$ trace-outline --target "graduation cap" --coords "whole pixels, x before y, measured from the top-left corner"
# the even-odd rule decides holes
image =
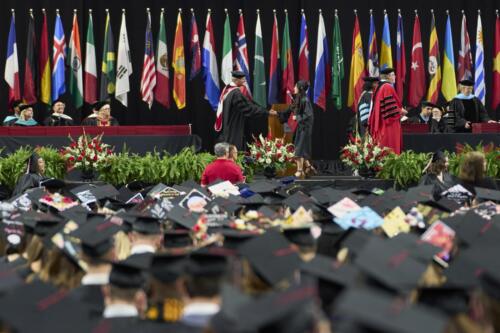
[[[380,72],[381,75],[387,75],[392,73],[395,72],[394,68],[388,67],[387,68],[381,69]]]
[[[429,107],[433,108],[438,107],[437,105],[431,102],[427,101],[422,101],[421,104],[422,107]]]
[[[183,274],[186,264],[187,253],[177,254],[155,254],[152,258],[150,269],[150,273],[152,277],[164,283],[169,283],[173,282],[179,278]]]
[[[30,212],[23,213],[15,220],[22,221],[25,226],[29,229],[33,230],[34,234],[35,234],[41,237],[44,237],[52,233],[56,230],[62,227],[62,220],[54,215],[46,213],[42,213],[30,211]]]
[[[232,200],[220,197],[218,197],[214,199],[207,205],[206,209],[210,212],[215,213],[226,212],[230,215],[233,215],[244,206],[235,202],[237,198],[232,196]]]
[[[13,289],[18,286],[24,284],[24,282],[19,274],[15,268],[10,263],[2,261],[0,264],[0,296],[4,293]]]
[[[349,252],[355,255],[359,254],[364,248],[368,243],[370,239],[376,237],[374,234],[364,229],[354,229],[352,228],[347,230],[343,229],[344,233],[341,240],[341,245],[349,250]]]
[[[135,265],[123,261],[121,262],[117,262],[112,264],[112,268],[109,277],[109,283],[114,286],[125,289],[138,289],[142,287],[145,282],[145,278],[143,274],[142,270]]]
[[[459,84],[463,86],[472,87],[474,86],[474,82],[473,81],[468,79],[464,79],[464,80],[459,81]]]
[[[359,268],[351,264],[342,264],[329,257],[318,254],[311,260],[302,264],[300,269],[301,271],[341,287],[349,286],[355,284],[360,274]]]
[[[44,187],[50,192],[63,189],[66,185],[66,183],[62,180],[55,178],[49,178],[47,179],[41,180],[39,183],[39,185]]]
[[[231,74],[233,78],[245,78],[245,73],[243,71],[235,70],[230,72],[232,73]]]
[[[219,232],[224,236],[223,247],[234,250],[238,249],[240,247],[248,241],[260,235],[260,233],[255,231],[240,230],[232,229],[223,229]]]
[[[210,247],[206,248],[202,248],[190,254],[185,269],[185,273],[189,276],[195,277],[214,276],[219,276],[225,274],[227,267],[227,257],[234,253],[231,251],[226,251],[221,248]]]
[[[173,249],[189,247],[193,245],[193,241],[191,237],[191,232],[187,229],[172,229],[164,231],[163,244],[164,248],[169,249]]]
[[[280,183],[274,180],[269,180],[265,179],[267,180],[259,180],[254,182],[250,184],[248,188],[249,188],[251,192],[263,194],[261,193],[271,193],[278,189],[281,185]]]
[[[469,301],[470,297],[469,292],[465,289],[457,287],[443,286],[445,287],[431,287],[419,289],[418,303],[437,309],[441,311],[448,316],[454,316],[463,313],[468,313],[469,309]]]
[[[239,248],[240,254],[248,260],[255,272],[271,285],[275,285],[287,278],[291,277],[295,270],[300,266],[301,260],[296,251],[282,234],[274,230],[268,230],[265,234],[248,241]]]
[[[389,240],[391,246],[396,250],[403,251],[408,251],[411,256],[417,260],[425,264],[429,264],[433,260],[434,256],[438,254],[442,249],[429,243],[422,241],[416,234],[408,233],[401,233]]]
[[[316,211],[318,210],[318,209],[316,205],[312,199],[308,196],[302,192],[298,192],[283,200],[283,204],[289,207],[293,210],[295,210],[302,206],[303,207],[307,210],[313,209],[311,210]]]
[[[358,201],[358,206],[364,206],[369,207],[378,214],[382,216],[387,212],[391,210],[399,204],[395,201],[387,199],[387,198],[376,195],[370,195]]]
[[[192,189],[189,193],[180,200],[179,205],[184,208],[188,209],[191,211],[200,213],[204,211],[205,206],[211,201],[208,195],[197,189]]]
[[[55,104],[60,103],[67,104],[60,98],[55,99],[53,102],[52,100],[51,106],[53,107]]]
[[[117,191],[115,187],[109,184],[108,184],[92,188],[91,190],[92,194],[96,197],[97,200],[100,200],[108,198],[113,198],[117,197],[120,193]]]
[[[423,332],[430,333],[440,333],[444,331],[447,323],[446,317],[422,305],[411,305],[407,302],[399,298],[394,298],[387,294],[376,290],[365,288],[351,288],[342,293],[336,303],[334,312],[341,316],[378,332],[419,333]]]
[[[451,213],[461,208],[461,206],[456,202],[447,198],[443,197],[438,200],[433,200],[423,201],[422,204],[436,208],[444,212]]]
[[[379,82],[380,80],[380,78],[376,77],[365,76],[363,79],[364,82],[371,82],[371,83],[375,82]]]
[[[140,192],[130,190],[128,187],[124,186],[118,190],[119,194],[117,198],[117,200],[123,203],[128,204],[136,204],[143,201],[145,199],[144,198]]]
[[[311,232],[311,228],[312,224],[307,226],[291,227],[283,230],[283,234],[288,240],[290,242],[299,246],[313,246],[316,244],[316,240],[313,236]]]
[[[154,235],[162,233],[160,221],[154,217],[142,214],[137,214],[135,220],[132,225],[132,230],[138,233],[146,235]]]
[[[101,100],[103,101],[98,101],[93,104],[92,107],[95,110],[99,110],[106,105],[110,105],[110,101],[108,100]]]
[[[427,265],[413,258],[407,249],[400,249],[392,246],[390,242],[377,238],[372,238],[356,257],[355,264],[364,272],[389,289],[404,293],[408,292],[418,285],[421,277],[427,268]]]
[[[475,186],[476,196],[478,198],[484,200],[489,200],[493,201],[497,203],[500,203],[500,191],[486,188],[476,187]]]
[[[487,271],[480,275],[480,285],[483,292],[490,297],[491,297],[498,302],[499,300],[500,302],[500,276],[497,271],[494,275],[490,272]]]
[[[460,217],[459,223],[454,228],[455,231],[458,238],[467,245],[472,246],[476,244],[481,244],[482,246],[489,245],[494,245],[498,244],[498,239],[500,239],[500,228],[491,220],[487,220],[472,211],[468,211],[465,215]]]
[[[192,212],[182,207],[176,206],[171,209],[167,215],[167,219],[174,222],[179,225],[189,230],[191,230],[196,224],[200,216],[200,214]]]
[[[20,104],[19,106],[19,110],[22,111],[27,110],[25,109],[31,108],[33,109],[34,108],[34,104]]]
[[[114,235],[119,232],[123,228],[114,222],[110,219],[104,222],[96,221],[89,222],[80,228],[79,236],[83,253],[92,258],[99,258],[108,252],[114,245]]]
[[[356,196],[348,191],[339,190],[329,187],[325,187],[319,189],[310,191],[309,193],[310,197],[314,198],[318,203],[322,205],[333,204],[341,200],[346,197],[351,198],[349,199],[355,200]]]

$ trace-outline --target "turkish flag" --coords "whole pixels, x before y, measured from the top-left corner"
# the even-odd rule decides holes
[[[417,107],[426,93],[426,82],[424,61],[421,37],[420,22],[417,14],[415,18],[413,33],[413,38],[411,58],[410,75],[409,74],[408,104],[413,107]]]

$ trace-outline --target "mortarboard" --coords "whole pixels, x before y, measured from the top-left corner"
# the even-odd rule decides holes
[[[92,258],[99,258],[108,252],[114,245],[114,241],[113,236],[121,230],[122,230],[122,226],[113,222],[113,219],[109,219],[105,221],[99,221],[97,220],[91,221],[80,227],[77,233],[81,241],[82,252]]]
[[[367,76],[363,78],[363,81],[366,82],[378,82],[381,80],[377,77],[373,77]]]
[[[183,227],[189,230],[195,226],[200,216],[200,214],[192,212],[182,207],[176,206],[171,209],[167,215],[167,219],[174,222]]]
[[[450,221],[455,221],[453,226],[459,240],[470,246],[477,244],[486,245],[494,245],[498,244],[498,239],[500,239],[500,229],[493,221],[484,219],[473,211],[469,211],[464,215],[453,219]],[[448,223],[448,219],[444,221]]]
[[[266,193],[271,193],[278,189],[281,185],[280,183],[274,180],[269,180],[265,179],[267,180],[259,180],[252,183],[248,186],[249,190],[255,193],[261,193],[259,194]]]
[[[165,249],[173,249],[189,247],[193,245],[193,241],[191,237],[191,233],[190,230],[184,229],[174,229],[170,230],[164,231],[163,244]]]
[[[33,104],[20,104],[19,106],[19,110],[22,111],[26,109],[31,108],[32,108],[33,110],[34,106]]]
[[[310,197],[305,194],[301,192],[297,192],[292,195],[284,200],[283,199],[283,204],[289,207],[293,210],[297,210],[297,209],[302,206],[307,210],[313,209],[312,210],[317,212],[318,208],[314,202]]]
[[[497,203],[500,203],[500,191],[486,188],[476,187],[475,186],[476,196],[477,198],[485,200],[489,200],[493,201]]]
[[[120,193],[117,191],[115,187],[109,184],[108,184],[92,188],[91,190],[92,194],[94,195],[97,200],[100,200],[108,198],[113,198],[117,197]]]
[[[199,213],[203,212],[207,204],[211,201],[208,195],[198,189],[194,188],[186,195],[180,200],[179,205],[184,208],[188,209],[193,212],[197,212]]]
[[[472,87],[474,86],[474,82],[472,80],[467,79],[459,81],[459,84],[463,86]]]
[[[437,105],[431,102],[427,101],[422,101],[421,104],[422,107],[432,107],[430,108],[438,107]]]
[[[189,276],[195,277],[214,276],[219,276],[225,274],[227,267],[227,257],[233,254],[233,252],[222,248],[212,247],[206,247],[191,253],[186,264],[185,273]]]
[[[108,100],[102,100],[104,101],[99,101],[93,104],[92,107],[95,110],[99,110],[106,105],[110,105],[110,101]]]
[[[423,304],[429,307],[435,308],[441,311],[448,316],[454,316],[461,313],[468,313],[469,309],[469,298],[470,300],[468,290],[456,287],[445,286],[443,287],[432,287],[419,289],[418,303]]]
[[[301,261],[296,251],[282,234],[274,230],[269,230],[264,234],[249,241],[242,245],[239,249],[240,254],[248,260],[255,272],[261,276],[265,281],[272,285],[276,285],[283,280],[290,277],[299,266]]]
[[[356,196],[350,192],[334,189],[330,187],[324,187],[319,189],[313,190],[309,192],[310,197],[314,198],[318,203],[322,205],[333,204],[337,202],[346,197],[348,197],[353,200],[355,200]]]
[[[135,220],[132,224],[132,231],[142,234],[147,235],[156,235],[162,233],[160,221],[156,218],[151,216],[141,214],[141,215],[137,214]]]
[[[224,228],[220,232],[224,237],[223,247],[230,249],[235,250],[237,249],[248,241],[261,234],[259,232],[243,230],[230,229]]]
[[[316,240],[313,236],[311,232],[311,225],[306,226],[292,227],[283,230],[283,234],[288,240],[290,242],[299,246],[313,246],[316,244]]]
[[[387,68],[380,70],[380,74],[383,75],[387,75],[391,73],[395,72],[394,68],[388,67]]]
[[[317,255],[312,260],[302,263],[300,270],[311,275],[341,287],[349,286],[355,284],[357,279],[360,275],[359,269],[353,265],[348,263],[342,264],[329,257],[321,255]]]
[[[123,262],[117,262],[112,264],[112,268],[109,277],[109,283],[114,286],[125,289],[138,289],[142,287],[145,282],[145,278],[141,269],[136,265],[122,261]]]
[[[171,254],[167,254],[164,253],[160,254],[155,254],[152,258],[150,269],[151,276],[160,281],[164,283],[169,283],[173,282],[179,278],[183,274],[185,267],[186,263],[187,253]]]
[[[48,189],[46,190],[52,191],[59,190],[63,189],[66,185],[66,183],[62,180],[55,178],[49,178],[40,181],[39,185],[44,187]]]

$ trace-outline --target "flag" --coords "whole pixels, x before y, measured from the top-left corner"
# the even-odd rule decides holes
[[[151,26],[151,16],[148,8],[147,13],[147,22],[145,36],[145,49],[144,54],[143,67],[141,77],[141,92],[142,100],[147,103],[150,110],[153,103],[154,97],[154,89],[156,85],[156,73],[154,52],[153,37]]]
[[[10,27],[7,46],[7,54],[4,74],[4,78],[7,83],[9,87],[9,106],[15,100],[19,100],[21,97],[19,79],[19,69],[17,49],[16,35],[15,26],[15,19],[14,10],[12,13]]]
[[[341,88],[344,77],[344,64],[342,43],[340,26],[337,11],[335,11],[335,18],[333,36],[332,63],[332,96],[335,106],[339,111],[342,107],[342,90]]]
[[[379,59],[377,46],[377,42],[376,31],[372,11],[370,11],[370,29],[368,49],[368,61],[367,65],[368,75],[371,77],[379,77]]]
[[[430,81],[427,94],[427,100],[433,103],[437,103],[438,99],[438,93],[440,89],[441,81],[441,69],[440,62],[439,43],[435,23],[435,19],[433,11],[432,11],[430,40],[429,49],[428,69],[429,75],[429,81]]]
[[[177,24],[175,34],[174,44],[173,49],[173,53],[172,66],[174,70],[173,97],[178,109],[183,109],[186,104],[186,98],[185,75],[185,64],[184,45],[183,40],[182,21],[181,12],[179,11],[177,19]]]
[[[495,39],[494,46],[493,69],[492,92],[492,110],[496,110],[500,104],[500,94],[498,93],[500,90],[500,20],[498,10],[496,14]]]
[[[209,102],[213,110],[217,110],[220,95],[219,76],[216,55],[214,33],[211,17],[211,12],[208,10],[206,22],[206,27],[203,45],[203,70],[205,85],[205,97]]]
[[[357,111],[357,104],[362,91],[363,83],[363,78],[365,75],[365,69],[362,44],[361,34],[359,24],[359,20],[356,13],[353,32],[352,45],[352,51],[349,84],[349,88],[347,106],[355,112]]]
[[[65,63],[66,47],[64,31],[59,13],[57,11],[53,41],[53,59],[52,82],[52,101],[57,99],[66,92],[65,81]]]
[[[446,26],[445,39],[445,50],[443,58],[443,74],[441,91],[446,100],[449,101],[455,97],[457,93],[457,89],[455,72],[455,68],[453,48],[453,44],[451,26],[450,18],[448,13]]]
[[[200,43],[198,29],[196,20],[194,10],[192,10],[191,22],[190,33],[190,48],[191,60],[192,58],[191,64],[189,80],[194,79],[199,73],[201,69],[201,56]]]
[[[485,105],[485,90],[486,92],[485,83],[484,60],[484,55],[483,34],[481,18],[480,13],[478,13],[477,24],[476,42],[475,63],[475,74],[474,91],[474,95]],[[497,94],[497,92],[494,93]]]
[[[235,45],[236,49],[236,55],[234,63],[234,68],[245,73],[246,81],[245,86],[249,95],[251,96],[250,83],[250,77],[249,64],[246,39],[244,21],[243,14],[244,13],[240,12],[239,21],[237,28],[236,37],[236,41]]]
[[[307,31],[306,17],[304,11],[302,11],[300,33],[300,43],[298,63],[299,66],[298,71],[298,79],[305,81],[310,81],[309,70],[309,49]]]
[[[409,75],[408,104],[413,107],[417,107],[425,95],[426,83],[424,64],[423,50],[421,38],[420,21],[417,13],[415,17],[413,32],[412,50],[411,57],[411,66]]]
[[[40,101],[46,104],[51,104],[51,71],[49,51],[48,36],[47,19],[45,10],[43,10],[43,21],[42,30],[40,38],[39,68],[40,72]]]
[[[230,19],[226,10],[226,15],[224,27],[223,46],[222,53],[221,74],[221,78],[223,82],[227,85],[232,82],[232,75],[231,73],[233,69],[233,64],[232,43],[231,38]]]
[[[170,108],[171,95],[170,94],[170,80],[168,51],[166,34],[166,30],[164,20],[164,10],[162,9],[160,16],[160,25],[158,37],[156,60],[156,85],[154,88],[154,97],[157,102],[166,108]],[[191,74],[193,73],[191,70]]]
[[[111,27],[110,20],[110,16],[108,11],[105,26],[105,32],[102,61],[101,71],[100,94],[100,99],[104,100],[109,98],[109,95],[115,94],[115,84],[116,74],[115,63],[116,57],[114,45],[114,39]]]
[[[119,35],[117,62],[116,85],[115,97],[119,101],[126,107],[128,106],[128,93],[130,90],[130,85],[129,78],[132,74],[133,70],[132,68],[130,48],[129,43],[127,30],[126,25],[126,19],[125,12],[123,12],[122,15],[121,25]]]
[[[464,12],[462,18],[461,30],[460,47],[458,63],[458,80],[460,81],[468,79],[472,79],[472,66],[473,68],[472,60],[470,40],[467,28],[466,17]]]
[[[404,39],[404,31],[402,17],[400,12],[398,15],[397,37],[396,66],[396,91],[400,99],[403,100],[404,94],[404,85],[406,81],[406,53]]]
[[[316,60],[315,67],[314,97],[314,103],[320,107],[324,112],[326,109],[327,90],[329,92],[330,68],[329,62],[328,44],[324,22],[322,13],[320,9],[319,18],[317,40]]]
[[[391,42],[389,22],[388,15],[384,9],[384,22],[382,38],[381,46],[380,65],[381,69],[389,68],[393,68],[392,55]]]
[[[92,104],[97,101],[97,70],[95,50],[94,36],[93,27],[93,22],[91,10],[89,10],[89,20],[87,29],[86,42],[85,66],[84,75],[85,82],[84,83],[84,97],[86,103]]]
[[[35,36],[34,17],[32,12],[30,9],[27,41],[26,49],[25,68],[24,77],[23,98],[26,103],[32,104],[37,102],[35,82],[37,82],[36,77],[36,66],[35,57],[36,41]]]
[[[253,77],[253,100],[258,104],[263,107],[267,107],[266,88],[265,67],[263,47],[263,42],[261,25],[260,20],[260,14],[257,10],[257,18],[255,32],[254,66]]]
[[[278,25],[277,21],[276,12],[274,9],[273,19],[272,38],[270,61],[270,66],[269,79],[270,79],[268,95],[268,100],[269,104],[275,104],[280,103],[279,93],[280,71],[280,65],[279,42]]]
[[[292,101],[292,96],[294,89],[295,83],[294,74],[294,70],[290,38],[289,33],[288,13],[285,10],[285,24],[283,32],[281,55],[282,81],[282,88],[281,88],[283,99],[289,105]]]
[[[69,90],[72,97],[73,104],[76,108],[80,108],[83,104],[83,85],[82,66],[81,47],[79,30],[77,17],[76,10],[73,16],[73,25],[71,34],[70,39],[70,45],[69,56],[67,60],[71,69],[69,77]]]

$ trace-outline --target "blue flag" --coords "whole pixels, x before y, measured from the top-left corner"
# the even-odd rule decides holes
[[[58,99],[59,97],[65,93],[65,54],[66,48],[65,37],[61,19],[59,14],[57,14],[56,18],[54,35],[53,44],[53,61],[52,84],[52,100],[54,101]]]

